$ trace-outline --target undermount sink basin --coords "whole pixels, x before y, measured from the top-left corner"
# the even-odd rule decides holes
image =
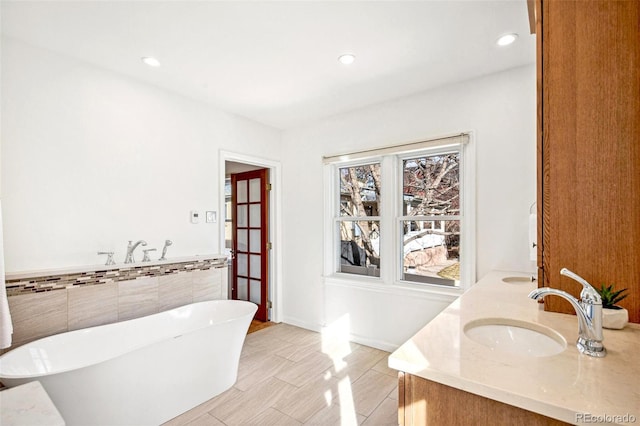
[[[534,357],[541,357],[554,355],[564,351],[567,345],[565,339],[552,329],[533,323],[504,318],[485,318],[468,322],[463,329],[467,337],[474,341],[497,351]]]
[[[502,279],[503,282],[513,284],[519,284],[530,283],[533,281],[531,277],[515,276],[509,276],[511,277],[506,277]]]

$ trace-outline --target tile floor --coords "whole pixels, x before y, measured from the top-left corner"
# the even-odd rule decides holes
[[[315,425],[330,426],[365,425],[386,426],[397,425],[397,407],[398,403],[397,372],[387,367],[388,352],[349,342],[339,336],[317,333],[285,324],[279,324],[247,335],[241,358],[237,382],[232,388],[218,396],[167,422],[164,426],[251,425],[262,426]]]

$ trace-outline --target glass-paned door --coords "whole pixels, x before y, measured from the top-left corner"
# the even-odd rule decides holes
[[[263,169],[231,175],[232,191],[233,234],[233,250],[235,258],[233,265],[233,273],[232,298],[238,300],[245,300],[255,303],[259,307],[254,319],[268,321],[268,258],[269,254],[268,227],[268,169]]]

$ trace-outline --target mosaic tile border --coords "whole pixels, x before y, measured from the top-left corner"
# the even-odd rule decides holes
[[[130,280],[145,277],[157,277],[175,274],[182,272],[190,272],[200,270],[207,270],[226,266],[226,258],[211,258],[213,259],[196,260],[156,265],[136,265],[115,269],[110,269],[71,273],[28,277],[6,281],[7,296],[13,296],[59,290],[81,286],[90,286]]]

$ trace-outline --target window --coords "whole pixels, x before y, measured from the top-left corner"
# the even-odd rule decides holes
[[[364,275],[379,276],[380,258],[379,250],[380,224],[379,218],[381,185],[380,178],[380,163],[368,164],[338,168],[340,200],[338,204],[337,225],[340,238],[339,249],[340,254],[339,271],[349,273]]]
[[[399,159],[402,176],[402,215],[398,218],[399,226],[402,231],[402,280],[455,286],[460,279],[460,252],[460,222],[461,214],[460,191],[460,149],[446,151]]]
[[[335,260],[328,266],[333,273],[368,276],[383,282],[404,283],[408,285],[431,285],[458,287],[468,285],[474,268],[473,257],[472,184],[464,184],[464,178],[470,181],[472,174],[467,134],[448,138],[325,158],[331,178],[331,224],[334,240],[326,243],[334,255],[327,257]]]

